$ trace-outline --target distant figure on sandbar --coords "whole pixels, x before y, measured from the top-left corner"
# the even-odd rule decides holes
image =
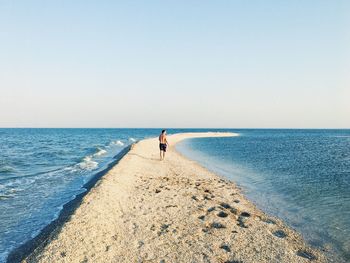
[[[165,156],[165,153],[168,145],[169,145],[167,140],[166,137],[166,130],[162,130],[162,131],[159,137],[159,140],[160,144],[159,142],[160,154],[160,159],[161,161],[164,160]]]

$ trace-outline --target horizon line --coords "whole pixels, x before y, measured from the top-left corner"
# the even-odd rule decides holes
[[[309,127],[33,127],[27,126],[29,127],[0,127],[0,129],[189,129],[221,129],[225,130],[244,129],[266,129],[266,130],[270,129],[289,130],[293,129],[294,130],[346,130],[350,129],[350,127],[328,127],[324,128],[316,127],[315,128]]]

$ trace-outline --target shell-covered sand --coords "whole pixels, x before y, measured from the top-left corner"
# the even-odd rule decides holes
[[[236,134],[224,133],[187,133],[168,136],[170,145],[164,161],[159,161],[158,138],[144,140],[135,144],[127,155],[103,177],[97,184],[84,198],[81,204],[62,228],[53,232],[49,237],[49,242],[37,248],[24,262],[156,262],[160,263],[175,262],[242,262],[247,263],[280,262],[327,262],[323,254],[307,246],[299,234],[284,225],[280,220],[268,216],[258,209],[242,195],[234,183],[221,178],[175,151],[174,145],[185,138],[204,137],[232,136]]]

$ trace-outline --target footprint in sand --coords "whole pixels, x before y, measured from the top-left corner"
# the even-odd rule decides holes
[[[209,213],[215,210],[215,207],[211,207],[207,209],[207,213],[208,211]]]
[[[208,196],[209,195],[204,195],[203,199],[204,198],[206,200],[211,200],[213,199]]]
[[[224,218],[228,216],[228,214],[223,211],[221,211],[216,215],[219,217]]]
[[[237,209],[232,207],[230,210],[231,213],[237,215],[238,214],[238,210]]]
[[[202,215],[197,218],[203,221],[205,218],[205,217],[206,216]]]
[[[244,221],[244,217],[240,216],[239,216],[237,220],[238,224],[237,225],[243,228],[249,228],[245,225]]]
[[[196,201],[198,201],[198,198],[196,196],[192,196],[191,198]]]
[[[301,257],[311,260],[315,260],[317,259],[315,255],[312,254],[312,253],[305,250],[298,250],[296,254]]]
[[[226,226],[218,222],[214,222],[210,225],[212,229],[213,228],[218,229],[226,228]]]
[[[138,248],[141,248],[144,244],[145,243],[141,240],[142,241],[138,241]]]
[[[273,231],[273,235],[279,238],[284,238],[288,235],[282,230],[278,230],[274,232]]]
[[[230,209],[231,207],[229,204],[225,203],[220,203],[220,206],[226,209]]]
[[[219,247],[222,249],[226,251],[227,252],[231,252],[231,250],[229,246],[225,244],[223,244]]]
[[[240,215],[240,216],[245,217],[250,217],[250,214],[247,212],[242,212]]]
[[[158,231],[158,236],[159,236],[168,232],[169,232],[169,229],[168,229],[170,225],[171,224],[162,224],[160,228],[160,231]]]
[[[248,228],[245,224],[244,220],[249,217],[250,217],[250,214],[247,212],[242,212],[239,216],[237,220],[238,224],[237,225],[243,228]]]

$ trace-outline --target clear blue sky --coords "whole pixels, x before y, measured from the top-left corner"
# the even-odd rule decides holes
[[[326,0],[292,1],[202,1],[10,1],[2,0],[0,6],[0,127],[270,127],[325,128],[350,127],[350,1]]]

